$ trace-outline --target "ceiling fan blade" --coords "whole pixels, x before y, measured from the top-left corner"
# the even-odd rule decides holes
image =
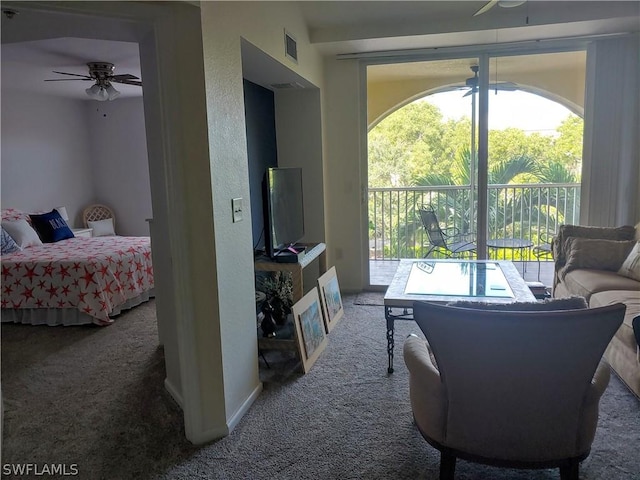
[[[46,79],[43,81],[93,81],[93,79],[89,78],[74,78],[70,79]]]
[[[139,77],[135,76],[131,74],[118,74],[120,75],[115,75],[111,77],[112,81],[115,80],[119,80],[117,81],[124,80],[139,80]]]
[[[518,85],[514,83],[510,82],[499,82],[497,83],[489,83],[488,88],[490,90],[514,91],[519,89]],[[478,87],[473,87],[466,92],[462,97],[466,97],[478,91]],[[464,88],[466,87],[461,87]]]
[[[72,76],[82,77],[86,79],[90,80],[92,79],[90,76],[78,74],[69,73],[65,72],[53,71],[53,73]]]
[[[510,8],[517,7],[527,2],[525,1],[527,0],[500,0],[499,2],[500,6],[506,8]]]
[[[517,90],[519,89],[518,85],[511,82],[499,82],[497,83],[490,83],[489,85],[489,89],[511,91]]]
[[[130,85],[142,86],[142,82],[140,81],[133,80],[121,79],[111,78],[113,79],[108,80],[113,83],[127,84]]]
[[[498,0],[492,0],[487,3],[472,16],[477,16],[482,14],[486,12],[498,4]]]

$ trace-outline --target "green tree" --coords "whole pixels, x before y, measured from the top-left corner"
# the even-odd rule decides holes
[[[579,181],[581,175],[582,157],[584,123],[582,118],[572,114],[565,119],[557,129],[559,135],[554,143],[554,160],[566,166],[567,168],[575,177]]]
[[[373,187],[383,187],[408,185],[410,178],[418,172],[426,173],[432,170],[446,171],[447,162],[444,152],[447,141],[445,134],[445,124],[442,120],[442,114],[438,108],[426,102],[417,101],[403,107],[390,114],[369,132],[369,185]]]
[[[467,185],[471,184],[470,157],[471,121],[469,117],[444,121],[441,111],[430,103],[418,100],[398,109],[369,131],[369,187],[417,187]],[[582,119],[571,114],[557,129],[556,135],[543,135],[539,133],[528,133],[516,128],[489,131],[489,185],[504,185],[524,183],[577,183],[580,177],[583,125]],[[410,255],[415,236],[421,233],[414,228],[417,213],[416,208],[429,202],[442,208],[438,215],[442,221],[463,231],[473,228],[474,197],[468,189],[447,189],[435,191],[426,188],[377,192],[377,197],[370,196],[370,212],[385,210],[386,218],[376,217],[377,225],[370,221],[371,234],[384,236],[388,256]],[[576,212],[578,199],[569,196],[567,189],[536,189],[523,193],[521,189],[506,188],[489,188],[489,213],[491,225],[507,225],[507,234],[524,237],[529,225],[523,225],[519,217],[521,212],[530,212],[555,223],[564,218],[564,208]]]

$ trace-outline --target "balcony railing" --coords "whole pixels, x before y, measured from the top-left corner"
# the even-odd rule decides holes
[[[429,248],[429,241],[420,221],[417,210],[424,205],[430,205],[436,210],[441,228],[455,227],[460,233],[473,234],[477,215],[475,195],[468,186],[422,186],[397,188],[368,188],[369,212],[369,236],[370,260],[391,260],[403,258],[422,258]],[[565,184],[523,184],[489,185],[488,190],[488,238],[519,238],[531,241],[534,245],[543,243],[546,236],[556,232],[560,224],[577,224],[580,204],[580,184],[569,183]],[[529,249],[508,251],[509,259],[530,260],[532,255]]]

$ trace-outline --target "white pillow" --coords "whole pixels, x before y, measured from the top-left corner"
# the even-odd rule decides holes
[[[618,272],[618,274],[640,281],[640,241],[635,244],[635,245],[622,265]]]
[[[22,219],[21,220],[11,221],[2,221],[1,225],[9,234],[20,248],[25,248],[30,246],[43,245],[37,233],[29,224],[26,220]]]
[[[93,229],[92,233],[94,237],[107,236],[115,236],[114,226],[112,217],[107,219],[96,221],[87,221],[88,227]]]

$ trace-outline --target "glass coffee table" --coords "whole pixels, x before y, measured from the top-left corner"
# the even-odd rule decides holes
[[[498,303],[507,303],[528,301],[535,303],[536,299],[511,261],[506,261],[446,259],[442,260],[422,260],[401,260],[395,275],[384,296],[385,317],[387,326],[388,373],[393,373],[394,345],[394,326],[396,320],[413,320],[413,302],[418,301],[426,301],[440,303],[447,303],[461,300]]]

